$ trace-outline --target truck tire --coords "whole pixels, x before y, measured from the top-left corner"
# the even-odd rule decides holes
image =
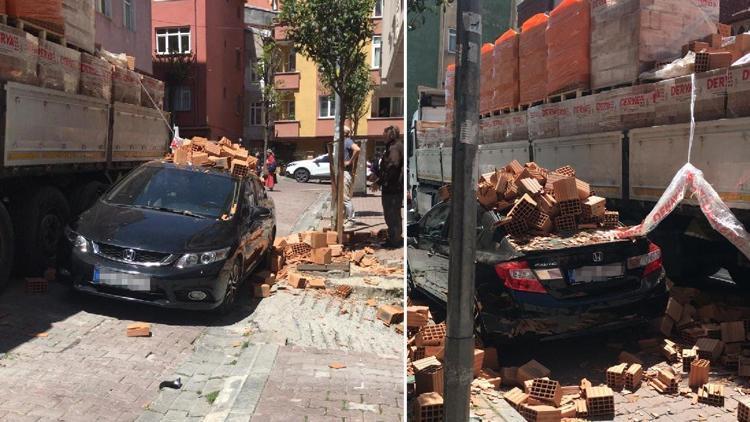
[[[12,220],[4,205],[0,203],[0,292],[7,286],[12,268],[15,244],[14,246],[14,236]]]
[[[17,258],[17,264],[23,275],[39,276],[48,268],[55,265],[64,228],[69,221],[70,215],[70,209],[66,199],[59,189],[51,186],[45,186],[35,189],[18,199],[17,206],[14,213],[16,222],[15,226],[23,236],[19,236],[16,242]]]
[[[70,201],[71,215],[74,217],[79,215],[91,207],[102,194],[108,189],[108,185],[99,181],[88,181],[77,187],[72,196]]]

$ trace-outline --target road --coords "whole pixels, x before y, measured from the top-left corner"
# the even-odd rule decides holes
[[[0,420],[26,421],[47,420],[83,421],[134,420],[159,394],[158,386],[161,381],[172,378],[176,369],[194,355],[195,343],[207,333],[233,328],[252,313],[257,305],[251,301],[249,291],[245,291],[241,310],[225,318],[209,314],[169,311],[99,299],[69,295],[65,287],[51,282],[47,294],[25,294],[23,280],[15,280],[0,297],[0,398]],[[329,186],[324,184],[299,184],[289,179],[282,179],[277,190],[271,193],[276,203],[279,234],[285,235],[298,218]],[[149,338],[129,338],[125,336],[126,326],[133,321],[151,322],[153,335]]]

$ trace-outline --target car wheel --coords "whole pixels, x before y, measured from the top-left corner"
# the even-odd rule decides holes
[[[222,302],[217,309],[217,312],[222,315],[226,315],[232,311],[236,305],[238,295],[240,286],[241,268],[239,260],[236,260],[231,267],[222,271],[221,276],[225,280],[221,280],[226,283],[226,291]]]
[[[12,223],[9,215],[4,205],[0,203],[0,292],[6,286],[9,279],[13,261],[14,247],[14,236]]]
[[[301,168],[297,169],[294,173],[295,180],[300,183],[305,183],[309,181],[310,179],[310,173],[307,169]]]

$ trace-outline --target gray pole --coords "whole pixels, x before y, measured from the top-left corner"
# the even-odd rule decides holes
[[[517,3],[517,0],[511,0],[510,5],[511,9],[510,14],[510,27],[517,31],[518,29]]]
[[[482,30],[481,13],[481,0],[457,0],[457,38],[458,50],[455,93],[455,117],[453,143],[451,216],[450,227],[450,251],[447,314],[447,333],[445,363],[445,422],[468,422],[470,413],[470,385],[473,379],[475,269],[477,213],[476,189],[477,169],[476,157],[478,136],[481,41]]]
[[[341,113],[341,96],[335,92],[335,117],[334,154],[336,174],[335,187],[335,203],[332,208],[332,212],[335,216],[334,221],[334,229],[337,230],[339,242],[343,244],[343,224],[344,218],[343,214],[344,186],[344,143],[343,128],[345,120]]]

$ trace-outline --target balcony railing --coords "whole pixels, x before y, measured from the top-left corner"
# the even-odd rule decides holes
[[[300,121],[289,121],[276,121],[274,124],[276,134],[276,138],[280,139],[283,138],[294,138],[299,137],[300,127]]]
[[[390,126],[397,126],[402,134],[404,132],[403,117],[372,117],[367,119],[367,135],[371,137],[377,137],[382,136],[385,129]]]
[[[274,76],[274,85],[276,89],[281,90],[299,90],[300,84],[300,72],[283,72],[281,73],[276,73]]]

